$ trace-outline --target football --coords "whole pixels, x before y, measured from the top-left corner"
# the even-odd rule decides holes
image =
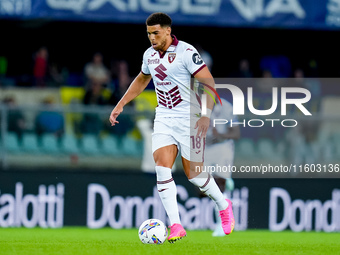
[[[142,243],[147,244],[162,244],[166,241],[168,234],[168,230],[166,226],[161,220],[157,219],[149,219],[145,221],[140,225],[138,234],[140,239]]]

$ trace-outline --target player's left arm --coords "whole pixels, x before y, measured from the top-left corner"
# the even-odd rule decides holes
[[[208,91],[210,95],[207,95],[207,111],[211,113],[213,109],[214,105],[214,100],[211,96],[215,97],[215,93],[209,88],[211,88],[215,89],[215,83],[213,77],[210,72],[207,66],[204,66],[200,71],[196,73],[194,77],[201,83],[208,85],[209,86],[204,86],[204,89]],[[198,129],[197,132],[197,136],[203,137],[207,137],[206,136],[210,123],[210,117],[209,115],[207,116],[202,116],[197,122],[194,129]],[[207,94],[207,91],[203,93]]]

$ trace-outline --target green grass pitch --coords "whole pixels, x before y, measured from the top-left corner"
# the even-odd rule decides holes
[[[219,237],[211,237],[211,231],[187,231],[187,237],[173,244],[167,243],[160,245],[150,245],[142,244],[138,237],[137,229],[127,229],[117,230],[109,228],[97,229],[91,229],[76,227],[67,227],[59,229],[48,229],[36,228],[32,229],[18,228],[0,228],[0,255],[41,255],[49,255],[57,254],[68,255],[81,255],[85,254],[98,255],[142,254],[144,255],[155,254],[160,255],[179,254],[229,254],[286,254],[324,254],[329,255],[340,254],[340,233],[308,232],[293,233],[289,231],[279,232],[271,232],[264,230],[253,230],[234,232],[229,236]]]

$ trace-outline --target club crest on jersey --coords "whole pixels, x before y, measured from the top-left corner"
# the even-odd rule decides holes
[[[175,60],[176,56],[176,53],[169,53],[168,55],[168,59],[169,63],[171,63]]]

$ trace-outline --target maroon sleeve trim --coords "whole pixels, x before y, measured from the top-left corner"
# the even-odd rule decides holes
[[[206,64],[205,64],[202,66],[192,74],[194,76],[205,67],[206,67]]]
[[[150,75],[152,74],[147,74],[142,71],[140,72],[144,75]]]

